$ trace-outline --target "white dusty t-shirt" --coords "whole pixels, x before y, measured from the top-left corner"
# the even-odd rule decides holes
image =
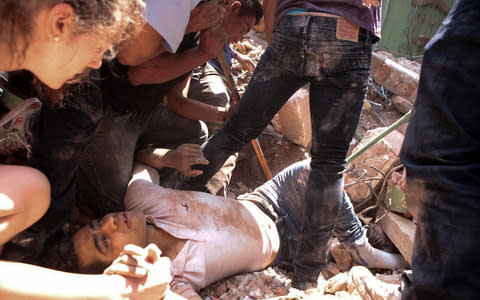
[[[260,270],[272,263],[278,252],[280,243],[277,229],[273,221],[267,216],[254,204],[248,201],[242,201],[220,197],[204,193],[166,189],[147,181],[137,180],[129,186],[125,202],[127,210],[142,210],[147,216],[147,220],[177,238],[188,240],[172,262],[171,271],[173,278],[171,290],[185,297],[191,297],[198,290],[222,278],[241,272],[247,272]]]
[[[182,40],[190,18],[191,11],[196,7],[200,0],[145,0],[146,6],[145,19],[148,23],[153,28],[164,38],[164,46],[169,52],[174,53],[176,52]]]

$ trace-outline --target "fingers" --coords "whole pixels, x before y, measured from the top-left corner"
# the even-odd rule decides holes
[[[120,255],[104,272],[107,275],[117,274],[137,278],[144,277],[155,263],[160,260],[161,252],[155,244],[149,244],[147,247],[143,248],[128,243],[124,248]]]
[[[204,173],[202,172],[204,171],[199,170],[195,170],[189,169],[181,173],[184,175],[190,177],[196,177]]]

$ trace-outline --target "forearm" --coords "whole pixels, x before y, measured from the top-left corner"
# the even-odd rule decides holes
[[[190,49],[176,54],[165,53],[154,58],[138,66],[130,68],[129,73],[129,80],[132,85],[149,84],[158,84],[163,83],[178,77],[188,72],[209,60],[211,58],[204,51],[197,47],[197,48]]]
[[[0,261],[0,299],[9,299],[13,300],[22,299],[28,300],[45,299],[126,299],[132,288],[124,277],[116,275],[88,275],[68,273],[53,270],[31,265],[19,263]]]
[[[168,109],[185,117],[193,120],[212,121],[221,122],[225,121],[227,111],[224,107],[220,107],[207,104],[190,98],[184,97],[177,93],[178,94],[172,95],[166,95],[167,107]]]
[[[139,162],[158,169],[165,167],[175,167],[170,164],[170,162],[166,159],[168,151],[169,153],[173,149],[156,148],[152,147],[148,147],[137,151],[135,154],[135,159]]]
[[[265,0],[263,1],[264,13],[265,33],[267,38],[267,42],[270,44],[272,40],[273,36],[273,26],[275,19],[275,12],[277,5],[277,1],[279,0]]]
[[[165,47],[163,45],[164,39],[160,34],[147,23],[146,23],[140,32],[128,40],[123,42],[120,46],[118,51],[117,58],[121,64],[131,66],[137,66],[157,56],[166,51]]]

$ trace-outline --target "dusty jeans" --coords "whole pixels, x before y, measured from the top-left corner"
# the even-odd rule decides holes
[[[407,299],[477,299],[480,280],[478,273],[480,266],[480,112],[480,1],[462,0],[457,2],[435,36],[426,47],[421,72],[418,95],[402,149],[401,158],[407,170],[407,205],[418,205],[417,226],[412,266],[413,282],[408,292]]]
[[[315,280],[327,260],[326,253],[341,202],[344,196],[342,173],[349,144],[357,126],[363,101],[365,97],[371,60],[371,34],[360,28],[359,42],[337,40],[336,35],[337,18],[313,16],[284,16],[275,31],[273,40],[263,55],[240,103],[229,122],[208,141],[204,148],[204,153],[210,164],[204,167],[198,167],[206,173],[184,183],[182,188],[201,190],[208,179],[215,173],[230,154],[237,152],[246,144],[258,136],[293,93],[306,83],[310,83],[310,106],[312,125],[311,167],[303,209],[304,217],[295,260],[295,276],[309,280]]]
[[[147,145],[153,145],[157,147],[173,149],[184,143],[192,143],[201,144],[206,140],[207,132],[206,126],[199,121],[190,120],[170,111],[160,103],[154,110],[147,112],[136,112],[132,111],[118,112],[108,105],[94,137],[86,149],[80,163],[77,192],[79,202],[90,209],[96,216],[101,217],[110,212],[124,210],[123,198],[132,174],[135,150],[139,147]]]
[[[251,193],[245,194],[238,197],[238,199],[249,200],[260,204],[265,213],[271,217],[275,222],[277,226],[281,240],[281,248],[276,260],[274,263],[288,269],[292,268],[297,246],[297,239],[300,234],[303,221],[303,213],[302,208],[305,195],[307,188],[307,182],[311,169],[309,159],[296,163],[283,170],[272,179],[268,181]],[[338,218],[334,226],[334,234],[340,242],[348,241],[354,242],[363,236],[364,232],[360,222],[356,216],[351,203],[345,192],[338,214]]]
[[[51,186],[51,203],[46,214],[34,225],[34,229],[52,236],[56,234],[68,220],[72,212],[75,196],[77,172],[80,160],[85,148],[89,144],[95,133],[96,127],[102,118],[104,111],[103,101],[99,87],[99,82],[93,79],[98,78],[98,72],[94,70],[91,80],[92,84],[84,84],[79,87],[72,86],[64,101],[64,105],[60,107],[52,107],[49,100],[42,99],[43,105],[40,114],[40,118],[34,129],[34,139],[32,145],[32,154],[29,164],[43,172],[49,179]]]

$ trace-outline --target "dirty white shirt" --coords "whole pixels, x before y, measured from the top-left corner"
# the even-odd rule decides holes
[[[196,7],[200,0],[145,0],[146,6],[145,15],[145,19],[149,25],[157,31],[164,38],[164,46],[169,52],[174,53],[177,51],[182,40],[190,18],[191,11]]]
[[[248,201],[240,201],[216,196],[204,193],[166,189],[147,181],[137,180],[130,185],[125,200],[127,210],[135,210],[139,209],[145,213],[148,221],[177,238],[188,240],[172,262],[171,271],[173,278],[171,285],[171,290],[185,297],[192,297],[200,289],[216,281],[239,272],[247,272],[260,270],[268,266],[275,258],[279,249],[279,236],[274,222],[252,203]]]

